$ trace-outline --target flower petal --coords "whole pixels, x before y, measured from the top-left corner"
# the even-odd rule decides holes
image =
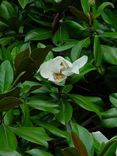
[[[80,68],[81,68],[87,63],[88,59],[89,58],[85,55],[75,61],[74,63],[73,61],[73,67],[71,71],[73,73],[79,74],[79,72]]]
[[[51,78],[52,74],[52,60],[48,60],[50,61],[45,62],[42,64],[37,72],[41,72],[40,73],[43,78]]]

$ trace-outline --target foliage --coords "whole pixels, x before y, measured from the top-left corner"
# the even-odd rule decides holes
[[[116,0],[109,1],[83,0],[78,1],[76,0],[21,0],[2,0],[0,3],[0,135],[0,156],[54,156],[115,156],[117,144],[116,128],[117,126],[117,55],[117,21]],[[88,63],[80,69],[80,73],[69,76],[64,83],[58,85],[41,77],[39,72],[37,72],[40,66],[43,62],[54,58],[57,56],[61,56],[72,63],[84,55],[88,55]]]

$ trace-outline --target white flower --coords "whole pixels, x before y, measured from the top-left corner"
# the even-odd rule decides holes
[[[37,72],[41,72],[40,73],[43,78],[49,79],[48,80],[53,82],[56,83],[63,82],[61,81],[66,80],[67,77],[75,73],[75,74],[79,74],[79,72],[80,68],[81,68],[87,63],[88,59],[89,58],[85,55],[83,56],[75,61],[75,62],[72,63],[60,56],[55,57],[57,58],[51,59],[49,61],[45,62],[42,64]]]

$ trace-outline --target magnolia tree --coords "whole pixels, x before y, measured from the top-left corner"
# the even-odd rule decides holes
[[[31,0],[2,0],[0,4],[0,156],[113,156],[117,155],[117,134],[116,130],[117,126],[117,39],[117,0],[113,0],[108,2],[104,0],[100,1],[94,0]]]

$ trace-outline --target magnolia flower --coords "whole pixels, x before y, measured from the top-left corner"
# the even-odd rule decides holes
[[[87,63],[88,59],[89,58],[85,55],[83,56],[75,61],[75,62],[72,63],[60,56],[55,57],[57,58],[51,59],[49,61],[45,62],[42,64],[37,72],[40,72],[40,75],[44,78],[49,79],[47,80],[51,81],[55,83],[58,83],[63,81],[66,80],[67,77],[72,75],[73,74],[79,74],[79,72],[80,68],[81,68]]]

